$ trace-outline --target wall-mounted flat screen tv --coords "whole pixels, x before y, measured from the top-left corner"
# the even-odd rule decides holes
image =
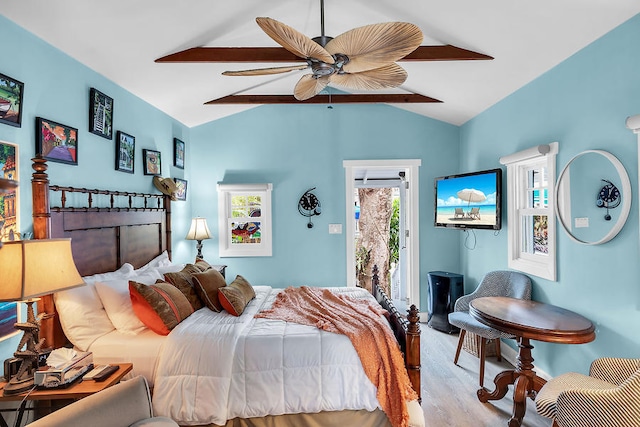
[[[446,176],[435,178],[435,227],[486,229],[501,230],[501,200],[502,170],[498,168],[489,170]]]

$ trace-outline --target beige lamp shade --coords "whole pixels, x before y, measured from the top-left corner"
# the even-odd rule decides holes
[[[18,301],[36,297],[79,286],[85,285],[72,259],[71,239],[42,239],[11,242],[7,242],[0,250],[0,301]]]
[[[206,218],[197,217],[192,219],[191,227],[185,239],[188,240],[203,240],[212,238],[212,235],[207,225]]]

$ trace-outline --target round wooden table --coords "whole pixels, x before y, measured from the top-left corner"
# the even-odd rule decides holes
[[[514,384],[513,398],[514,402],[512,416],[508,423],[508,427],[520,427],[526,410],[526,397],[533,399],[546,381],[535,374],[530,340],[568,344],[578,344],[590,342],[595,339],[595,328],[591,321],[576,313],[556,306],[539,302],[505,297],[483,297],[471,300],[469,314],[482,323],[499,330],[515,335],[518,343],[519,350],[515,369],[501,372],[494,378],[495,390],[491,392],[483,387],[477,393],[479,400],[484,403],[490,400],[499,400],[506,395],[509,385]]]

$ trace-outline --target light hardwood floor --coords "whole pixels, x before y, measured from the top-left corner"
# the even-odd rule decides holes
[[[478,377],[480,359],[462,350],[457,366],[452,363],[458,339],[458,334],[451,335],[429,328],[426,323],[421,323],[421,355],[422,405],[427,427],[463,426],[484,427],[506,427],[512,411],[512,387],[503,399],[482,404],[477,398],[476,393],[479,388]],[[486,359],[484,385],[492,391],[494,388],[493,379],[501,370],[513,368],[504,358],[499,364],[494,356]],[[537,414],[534,402],[528,399],[526,414],[523,420],[522,427],[551,427],[551,420]]]

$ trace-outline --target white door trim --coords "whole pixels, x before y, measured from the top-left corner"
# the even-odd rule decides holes
[[[389,169],[405,169],[406,179],[409,183],[409,188],[406,209],[407,229],[409,233],[407,240],[408,253],[407,260],[407,278],[408,282],[407,295],[409,304],[414,304],[419,308],[420,296],[419,218],[419,168],[421,164],[421,159],[396,159],[392,160],[346,160],[342,162],[345,169],[345,184],[346,218],[345,222],[347,282],[347,286],[356,286],[355,254],[355,243],[354,239],[355,229],[353,196],[355,189],[355,176],[354,171],[360,169],[376,169],[380,170]]]

